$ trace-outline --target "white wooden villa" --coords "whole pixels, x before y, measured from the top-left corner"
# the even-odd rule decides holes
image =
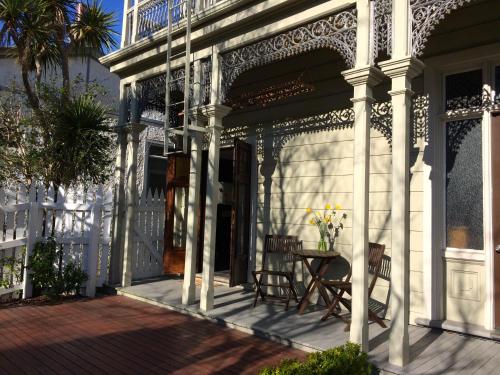
[[[260,265],[265,234],[297,235],[307,249],[317,247],[318,231],[308,223],[306,208],[321,210],[327,203],[340,205],[348,218],[333,247],[352,265],[352,321],[349,338],[369,351],[368,303],[379,304],[381,316],[390,321],[388,361],[399,369],[409,364],[411,326],[418,324],[492,337],[500,326],[500,214],[500,154],[496,149],[500,136],[500,36],[500,1],[488,0],[194,0],[189,30],[186,3],[173,0],[169,17],[166,0],[125,0],[122,48],[100,59],[120,78],[120,110],[114,231],[110,269],[110,283],[128,287],[136,280],[167,274],[184,275],[177,288],[185,307],[198,302],[201,313],[214,309],[214,274],[227,270],[230,286],[251,282],[251,271]],[[148,229],[142,231],[136,201],[149,190],[162,190],[166,195],[164,243],[161,248],[148,242]],[[368,296],[368,242],[385,243],[384,267],[369,301]],[[189,99],[188,128],[184,122],[183,99]],[[150,273],[139,271],[139,262],[152,264]],[[196,288],[196,273],[201,273],[201,291]],[[191,63],[185,69],[186,43]],[[184,76],[191,76],[189,86],[184,84]]]

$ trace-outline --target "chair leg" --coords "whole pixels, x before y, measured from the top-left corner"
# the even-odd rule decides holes
[[[293,279],[293,275],[289,278],[288,282],[289,282],[291,292],[296,303],[299,303],[298,296]]]
[[[256,286],[256,290],[254,300],[253,306],[254,308],[256,307],[259,295],[261,296],[262,301],[264,301],[264,294],[261,288],[262,276],[261,274],[259,278],[257,278],[255,271],[252,271],[252,275]]]
[[[385,323],[379,316],[369,309],[368,308],[368,313],[369,319],[377,323],[383,328],[387,328],[386,324]]]

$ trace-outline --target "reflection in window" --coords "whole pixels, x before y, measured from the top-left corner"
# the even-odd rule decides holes
[[[447,247],[465,249],[483,249],[483,201],[482,166],[482,142],[481,119],[468,120],[448,122],[446,126],[447,139],[446,180],[446,215],[447,237]]]
[[[481,99],[482,87],[482,71],[478,70],[446,76],[446,110],[448,111],[478,108],[481,106],[482,98]]]

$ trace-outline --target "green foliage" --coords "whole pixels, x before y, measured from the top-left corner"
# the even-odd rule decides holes
[[[63,274],[63,292],[67,294],[78,294],[80,289],[82,285],[88,278],[86,273],[74,264],[75,263],[70,262],[64,267]]]
[[[49,240],[37,242],[34,247],[33,253],[30,257],[29,262],[29,267],[32,272],[30,276],[32,280],[33,287],[41,290],[42,294],[51,296],[55,296],[63,294],[79,294],[80,287],[87,279],[87,274],[73,263],[69,261],[63,268],[62,261],[62,250],[58,250],[57,242],[52,238],[47,239]]]
[[[8,181],[16,183],[22,183],[29,185],[34,181],[40,178],[40,168],[44,158],[44,154],[42,146],[39,141],[42,135],[39,127],[32,127],[32,118],[23,110],[24,96],[16,92],[14,87],[10,96],[0,97],[0,185],[4,184]]]
[[[68,96],[70,92],[69,55],[95,56],[97,52],[101,54],[116,45],[114,38],[116,34],[113,30],[115,19],[113,13],[106,13],[100,2],[93,0],[82,3],[75,0],[0,0],[0,45],[14,46],[22,74],[23,82],[29,105],[36,110],[42,107],[38,93],[37,86],[41,83],[42,75],[46,70],[60,68],[62,75],[65,92]],[[29,75],[35,73],[35,82],[31,81]]]
[[[305,362],[292,359],[283,360],[279,366],[265,368],[259,373],[262,375],[370,375],[372,372],[372,366],[368,363],[367,353],[362,353],[358,344],[348,343],[342,346],[322,352],[310,354]]]
[[[2,287],[7,289],[14,287],[14,285],[18,284],[22,281],[24,262],[25,247],[23,247],[21,252],[16,256],[12,256],[0,258],[0,268],[3,272],[1,273],[0,282],[0,288]]]
[[[78,78],[73,85],[75,89],[68,99],[64,93],[66,91],[51,84],[40,84],[41,108],[37,111],[23,111],[24,96],[16,93],[0,99],[0,186],[8,181],[29,185],[34,181],[42,181],[46,184],[65,187],[104,183],[110,177],[113,158],[113,140],[108,123],[107,108],[100,103],[99,98],[102,94],[102,88],[93,84],[85,90],[81,88],[82,82]]]

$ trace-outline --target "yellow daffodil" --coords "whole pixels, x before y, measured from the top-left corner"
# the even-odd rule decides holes
[[[332,208],[330,204],[326,204],[325,208],[326,210],[330,210]]]
[[[342,208],[340,204],[336,204],[335,207],[336,210],[341,210]]]
[[[315,221],[312,219],[308,222],[312,225],[315,225]]]
[[[306,208],[306,213],[308,214],[312,213],[312,208]]]

